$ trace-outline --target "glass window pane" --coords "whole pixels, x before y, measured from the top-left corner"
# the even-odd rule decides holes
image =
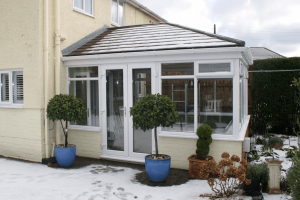
[[[194,75],[194,63],[165,63],[161,65],[162,71],[162,76],[166,76],[181,75]]]
[[[7,73],[2,73],[1,76],[1,101],[4,102],[9,102],[9,74]]]
[[[132,71],[133,77],[132,81],[133,85],[132,84],[133,94],[133,105],[139,101],[139,99],[140,99],[148,94],[151,94],[151,69],[133,69]],[[133,151],[139,153],[146,153],[151,154],[152,150],[152,130],[146,130],[145,132],[142,130],[133,128]]]
[[[13,94],[13,103],[23,103],[23,72],[21,71],[17,71],[15,72],[14,70],[13,75],[12,84],[13,88],[12,86],[13,92],[12,90]]]
[[[123,2],[120,1],[119,3],[118,10],[118,18],[119,18],[118,22],[120,26],[123,26],[124,18],[124,9],[122,8],[124,8],[123,4],[124,6]]]
[[[118,23],[118,5],[117,0],[112,0],[111,16],[112,18],[111,17],[112,22]]]
[[[70,81],[69,88],[69,93],[74,95],[74,96],[79,98],[82,99],[86,108],[86,111],[84,119],[82,122],[70,123],[72,124],[90,126],[94,126],[99,127],[99,93],[98,80],[85,81],[87,80],[81,81],[82,80],[78,81]]]
[[[92,0],[85,0],[85,11],[90,14],[92,14]]]
[[[207,72],[230,72],[230,63],[217,63],[213,64],[209,63],[211,64],[199,64],[199,71],[200,73]]]
[[[106,103],[107,109],[106,107],[107,121],[107,149],[111,150],[124,151],[124,111],[125,113],[124,106],[123,81],[123,69],[119,70],[106,70]]]
[[[166,127],[162,129],[163,131],[182,132],[194,132],[194,80],[192,79],[190,80],[162,80],[162,95],[166,95],[172,99],[175,104],[176,102],[176,107],[179,115],[179,119],[177,123],[172,127]]]
[[[218,79],[212,80],[206,80],[202,79],[198,81],[198,122],[198,126],[203,124],[207,124],[211,126],[215,134],[233,134],[232,125],[232,100],[233,94],[232,79],[228,79],[222,80]]]
[[[83,0],[74,0],[74,6],[78,8],[83,9]]]
[[[81,67],[77,68],[69,68],[69,78],[87,78],[98,77],[98,67]]]

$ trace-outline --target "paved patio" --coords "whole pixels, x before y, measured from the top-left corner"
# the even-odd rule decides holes
[[[69,167],[64,168],[67,169],[77,169],[91,165],[95,165],[91,171],[89,171],[93,174],[96,174],[100,172],[108,173],[109,172],[116,172],[120,171],[119,167],[125,167],[139,170],[142,172],[136,174],[135,178],[136,178],[135,182],[139,182],[142,184],[150,186],[168,186],[179,185],[187,182],[191,179],[188,178],[188,170],[174,169],[170,169],[170,171],[168,177],[166,181],[160,183],[156,183],[149,180],[145,169],[145,165],[144,164],[132,163],[122,162],[110,160],[98,159],[82,157],[77,156],[75,160],[73,165]],[[24,160],[6,157],[0,155],[0,158],[4,158],[12,160],[15,160],[23,162],[35,163],[35,162]],[[64,167],[60,167],[57,163],[53,163],[52,169],[53,168],[62,168]],[[97,166],[97,165],[101,165],[102,166]],[[103,165],[105,166],[107,167],[103,167]],[[114,167],[118,167],[118,169],[116,168]]]

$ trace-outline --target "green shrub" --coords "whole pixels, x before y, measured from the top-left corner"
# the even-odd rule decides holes
[[[133,117],[133,127],[137,129],[140,128],[144,131],[151,129],[154,129],[155,145],[156,153],[156,157],[158,157],[157,132],[157,127],[161,126],[164,127],[168,127],[172,126],[177,122],[179,117],[177,111],[176,106],[173,102],[168,96],[157,94],[149,94],[142,98],[130,108],[130,113]]]
[[[292,167],[288,170],[287,175],[287,181],[289,182],[292,193],[293,200],[294,199],[300,199],[300,165],[300,158],[296,157],[293,158],[293,163]]]
[[[276,137],[271,137],[269,142],[271,147],[273,148],[275,144],[275,143],[279,143],[279,144],[283,145],[283,141],[284,142],[282,138]]]
[[[287,194],[290,194],[291,192],[291,188],[289,183],[286,177],[281,177],[280,180],[280,189],[285,192],[287,192]]]
[[[209,125],[212,129],[216,129],[217,127],[214,121],[210,120],[207,121],[203,123]]]
[[[248,179],[260,181],[258,182],[262,183],[262,189],[265,193],[267,191],[269,176],[269,169],[267,163],[262,163],[260,164],[250,164],[246,171],[246,176]]]
[[[60,95],[55,95],[48,103],[46,111],[47,113],[47,118],[54,121],[57,120],[61,122],[61,124],[65,137],[65,148],[68,144],[68,135],[67,128],[68,122],[81,122],[84,118],[86,109],[82,100],[79,98],[74,97],[72,94],[66,95],[68,94],[58,94]],[[65,129],[63,126],[63,121],[65,121],[66,125]]]
[[[197,130],[197,134],[199,138],[197,141],[197,151],[196,149],[197,158],[201,159],[205,159],[205,158],[209,151],[209,146],[212,142],[212,139],[211,135],[213,132],[212,128],[208,125],[206,124],[202,124],[204,125],[199,126]]]

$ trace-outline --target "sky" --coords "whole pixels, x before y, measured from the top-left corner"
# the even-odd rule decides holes
[[[214,29],[214,24],[216,24],[216,30],[217,34],[226,36],[245,41],[247,47],[265,47],[275,52],[287,57],[292,57],[296,56],[300,57],[300,0],[136,0],[169,22],[186,26],[213,33]]]

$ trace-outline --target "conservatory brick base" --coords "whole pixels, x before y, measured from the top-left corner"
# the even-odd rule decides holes
[[[171,155],[171,167],[189,170],[189,163],[187,159],[190,155],[195,154],[196,148],[196,143],[197,139],[180,138],[166,137],[159,137],[159,152],[163,154]],[[229,141],[217,140],[213,140],[210,146],[210,150],[209,155],[212,156],[218,163],[221,159],[221,154],[226,151],[232,156],[234,154],[242,158],[242,141]]]

